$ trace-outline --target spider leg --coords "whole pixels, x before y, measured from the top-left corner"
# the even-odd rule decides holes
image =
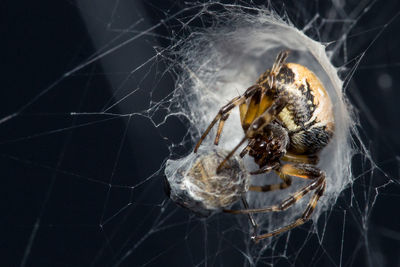
[[[258,235],[252,237],[255,241],[256,242],[260,241],[260,240],[274,236],[292,229],[303,224],[309,219],[313,212],[316,206],[319,199],[323,194],[326,187],[326,182],[324,181],[317,189],[312,197],[309,202],[306,209],[300,218],[296,220],[292,223],[266,234]]]
[[[248,215],[251,224],[253,228],[254,233],[252,234],[256,235],[258,226],[252,214],[248,214],[249,216]],[[247,210],[249,207],[248,203],[245,197],[243,195],[242,200],[243,205]]]
[[[257,115],[257,114],[259,110],[261,102],[261,99],[263,95],[262,90],[258,90],[260,91],[255,92],[248,103],[246,103],[246,102],[239,106],[241,118],[241,124],[244,131],[245,132],[246,132],[251,123],[260,115]]]
[[[246,135],[231,151],[219,165],[216,170],[216,173],[219,173],[222,168],[226,162],[230,159],[235,152],[247,139]]]
[[[224,212],[235,214],[259,213],[283,211],[287,209],[302,198],[305,195],[309,192],[319,187],[325,180],[325,173],[320,170],[316,167],[312,165],[304,164],[284,164],[280,170],[280,174],[289,175],[312,180],[314,181],[301,189],[291,196],[284,200],[279,204],[264,208],[253,209],[239,210],[224,210]]]
[[[283,66],[288,56],[289,52],[288,50],[283,50],[278,53],[278,54],[274,62],[273,67],[265,72],[257,79],[257,83],[263,83],[266,81],[268,85],[268,88],[273,88],[275,83],[275,77],[279,74],[280,70]]]
[[[277,75],[284,64],[289,54],[289,51],[287,50],[283,50],[279,52],[275,60],[271,70],[271,74],[275,76],[276,75]]]
[[[280,97],[275,100],[271,106],[262,114],[254,120],[246,132],[244,137],[235,148],[231,150],[231,151],[220,164],[217,168],[217,174],[221,170],[223,166],[235,152],[246,140],[253,137],[259,132],[275,118],[282,110],[286,106],[287,102],[287,97]]]
[[[276,235],[305,223],[309,218],[314,210],[319,199],[322,195],[326,186],[325,175],[326,174],[314,166],[309,164],[284,164],[280,170],[281,174],[294,176],[307,179],[313,180],[312,183],[304,187],[291,196],[285,199],[279,204],[264,208],[239,210],[224,210],[224,212],[234,214],[262,213],[269,212],[284,211],[296,203],[308,193],[313,190],[316,190],[313,196],[310,200],[305,211],[301,217],[294,222],[288,225],[269,233],[254,237],[255,241],[256,241]]]
[[[211,130],[215,124],[219,121],[218,129],[217,132],[214,143],[217,145],[225,122],[228,118],[230,113],[233,108],[243,103],[250,97],[258,90],[261,88],[257,85],[252,85],[254,86],[249,87],[243,95],[236,97],[233,99],[227,104],[220,109],[218,113],[210,124],[200,138],[195,147],[194,152],[195,153],[196,153],[199,147],[205,138]]]
[[[290,176],[282,174],[280,174],[280,178],[284,181],[283,182],[275,184],[271,184],[259,186],[252,185],[249,187],[249,191],[262,192],[266,192],[271,191],[280,190],[288,188],[292,184],[292,180]]]
[[[274,162],[274,163],[266,165],[259,169],[255,171],[250,172],[251,175],[255,175],[269,172],[272,170],[273,170],[280,166],[280,163],[278,162]]]
[[[289,52],[288,50],[283,50],[278,53],[278,54],[273,65],[268,77],[268,82],[269,88],[272,88],[274,86],[275,82],[275,78],[279,73],[285,62],[288,56]]]
[[[251,147],[252,146],[248,145],[241,151],[242,152],[238,155],[242,158],[250,151]]]
[[[250,140],[248,145],[245,147],[243,149],[240,154],[241,159],[242,158],[251,150],[251,146],[255,143],[255,140]]]
[[[305,163],[315,165],[319,162],[319,160],[318,156],[314,154],[308,155],[299,155],[288,152],[281,158],[281,160],[286,161],[297,163]]]

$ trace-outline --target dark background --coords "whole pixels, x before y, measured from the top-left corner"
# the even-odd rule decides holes
[[[163,72],[169,65],[160,59],[138,70],[130,73],[154,54],[156,50],[171,44],[170,36],[180,37],[186,34],[178,20],[165,21],[150,34],[131,41],[114,52],[83,66],[102,52],[123,43],[172,14],[185,9],[190,3],[167,1],[122,1],[117,5],[95,1],[1,1],[0,9],[1,114],[0,132],[1,203],[0,208],[0,266],[204,266],[241,266],[246,262],[240,240],[247,235],[239,230],[222,234],[218,231],[237,222],[223,215],[208,222],[200,221],[168,202],[163,192],[162,175],[153,175],[170,154],[169,145],[179,142],[186,132],[184,123],[173,119],[166,125],[155,127],[146,116],[151,116],[158,123],[166,113],[164,109],[155,114],[145,112],[150,106],[150,100],[157,101],[168,95],[174,88],[174,77]],[[353,165],[358,178],[351,189],[347,190],[329,215],[325,238],[322,244],[313,236],[305,243],[305,231],[293,230],[299,243],[290,245],[286,255],[280,254],[281,241],[260,261],[259,265],[292,266],[340,266],[385,266],[400,266],[400,193],[398,181],[400,142],[398,138],[400,110],[399,106],[400,28],[400,5],[394,0],[373,3],[347,35],[346,50],[340,49],[335,60],[346,80],[346,91],[360,117],[361,135],[377,166],[371,166],[364,153],[355,156]],[[271,1],[278,12],[285,12],[300,29],[318,13],[324,18],[332,12],[343,20],[362,6],[357,1],[348,1],[344,9],[323,1],[313,1],[307,4],[296,4],[289,1]],[[324,28],[311,30],[308,34],[323,41],[336,40],[344,36],[346,24],[341,21],[337,30]],[[174,155],[185,153],[192,144],[185,144],[172,150]],[[138,88],[135,92],[118,105],[105,109]],[[191,26],[209,27],[204,21],[194,21]],[[181,14],[185,20],[199,10]],[[124,116],[138,112],[145,116]],[[392,84],[384,86],[388,76]]]

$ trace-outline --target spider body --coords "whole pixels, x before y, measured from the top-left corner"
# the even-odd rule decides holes
[[[251,124],[257,118],[267,110],[276,99],[283,98],[288,99],[286,104],[271,123],[265,126],[263,132],[255,136],[255,141],[249,140],[249,155],[255,158],[256,163],[261,167],[266,164],[265,160],[270,161],[272,159],[259,160],[260,154],[276,151],[276,155],[272,160],[279,159],[279,155],[284,154],[287,152],[295,154],[313,154],[317,153],[327,145],[333,134],[334,127],[332,105],[329,97],[322,84],[316,76],[304,66],[293,63],[288,63],[281,66],[279,73],[275,76],[275,86],[269,90],[268,89],[271,71],[267,71],[258,79],[256,83],[261,89],[239,106],[242,128],[246,132]]]
[[[305,211],[299,219],[270,233],[252,236],[256,241],[279,234],[302,224],[309,219],[326,186],[325,173],[316,167],[318,160],[318,154],[328,143],[334,132],[334,119],[331,101],[321,82],[315,74],[304,66],[294,63],[286,63],[288,52],[283,50],[278,55],[271,69],[262,74],[253,86],[249,87],[244,94],[233,99],[221,109],[200,138],[194,150],[195,153],[202,142],[217,122],[218,126],[214,144],[218,145],[224,124],[233,108],[239,107],[241,123],[245,136],[225,158],[216,169],[216,173],[220,172],[239,147],[248,142],[240,154],[241,158],[248,154],[258,163],[259,169],[249,174],[260,174],[275,171],[283,181],[282,183],[259,186],[250,185],[249,191],[265,192],[284,189],[291,185],[291,176],[312,180],[311,183],[290,196],[279,204],[265,208],[249,209],[244,200],[245,209],[239,210],[231,210],[225,209],[224,212],[236,214],[247,214],[285,210],[290,207],[310,191],[315,191]],[[256,225],[250,215],[252,223],[256,233]]]

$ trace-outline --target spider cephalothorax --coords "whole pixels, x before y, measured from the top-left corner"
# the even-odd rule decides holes
[[[248,154],[253,157],[255,161],[261,168],[267,165],[270,165],[278,161],[286,153],[289,142],[289,137],[287,131],[280,125],[276,123],[272,123],[264,127],[262,134],[258,134],[251,139],[246,149],[242,151],[241,156],[243,157],[248,149]]]
[[[245,209],[239,210],[224,209],[224,212],[236,214],[249,214],[252,224],[256,230],[256,225],[250,214],[255,213],[277,211],[281,211],[290,207],[310,191],[315,191],[301,217],[292,223],[269,233],[252,236],[257,241],[284,232],[304,223],[311,215],[326,186],[325,173],[317,168],[318,154],[328,143],[334,133],[334,120],[331,101],[324,87],[316,75],[306,67],[295,63],[286,63],[289,51],[282,51],[278,55],[271,69],[262,74],[253,86],[249,87],[244,94],[233,99],[221,109],[198,141],[194,150],[195,154],[202,142],[215,124],[219,122],[214,143],[217,145],[223,129],[224,124],[233,108],[239,106],[241,123],[244,133],[244,137],[234,149],[228,153],[215,170],[216,175],[222,171],[238,148],[248,141],[246,145],[240,154],[241,158],[247,154],[252,157],[260,168],[250,174],[257,174],[266,173],[274,170],[283,181],[278,184],[272,184],[261,186],[250,185],[247,190],[262,192],[284,189],[291,185],[291,176],[312,180],[311,183],[287,198],[279,204],[265,208],[249,209],[246,200],[242,197]],[[209,184],[215,182],[212,175],[203,175],[203,184]]]

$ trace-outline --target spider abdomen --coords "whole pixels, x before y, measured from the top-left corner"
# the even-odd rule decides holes
[[[316,153],[326,146],[333,134],[334,128],[334,121],[331,101],[323,85],[313,72],[301,65],[293,63],[287,63],[281,69],[276,78],[276,87],[275,92],[278,96],[282,95],[286,96],[288,100],[288,104],[277,116],[286,128],[290,138],[290,145],[288,150],[297,154],[305,154]]]

